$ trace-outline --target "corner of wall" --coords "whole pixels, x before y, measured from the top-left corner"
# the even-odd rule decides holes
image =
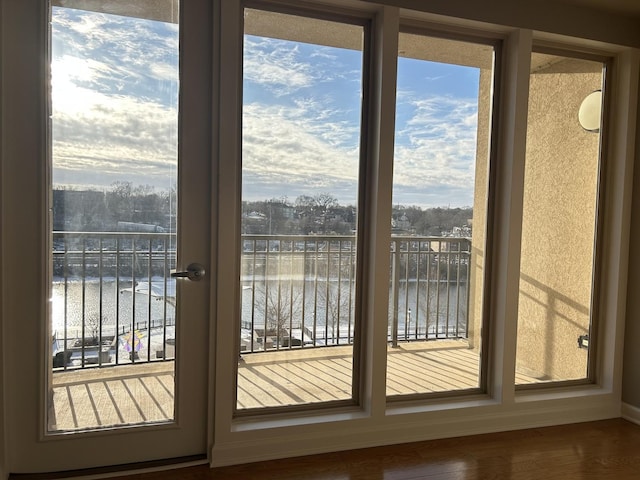
[[[625,326],[622,388],[623,417],[640,424],[640,350],[637,346],[640,342],[640,298],[633,293],[640,287],[640,251],[636,248],[629,248]],[[638,238],[640,234],[640,121],[636,121],[636,126],[633,182],[629,234],[630,239]],[[637,118],[640,111],[640,95],[635,97],[638,105]],[[637,58],[640,54],[636,50],[635,55],[637,64]]]
[[[623,419],[627,420],[636,424],[640,425],[640,408],[635,407],[626,403],[622,403],[622,408],[621,415]]]
[[[1,233],[4,231],[2,227],[3,219],[3,199],[1,194],[2,190],[3,173],[2,169],[3,143],[2,115],[0,114],[0,480],[8,478],[6,463],[6,455],[5,451],[7,443],[6,440],[5,422],[4,379],[4,331],[3,310],[1,307],[4,304],[3,299],[3,264],[2,259],[3,245],[3,241]],[[2,106],[3,102],[2,89],[2,47],[4,43],[0,34],[0,112],[3,111]],[[0,4],[0,32],[3,32],[2,25],[2,4]]]

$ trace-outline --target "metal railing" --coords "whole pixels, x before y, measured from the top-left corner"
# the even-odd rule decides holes
[[[173,359],[175,344],[175,285],[169,274],[175,266],[175,235],[156,233],[122,233],[54,232],[52,258],[52,352],[54,368],[79,368]]]
[[[390,326],[389,337],[394,347],[400,341],[450,339],[467,338],[469,333],[468,316],[470,262],[471,244],[470,239],[458,237],[392,237],[391,248]]]
[[[355,236],[284,236],[244,235],[241,278],[242,288],[242,321],[241,352],[250,353],[297,348],[345,345],[353,342],[355,330],[355,277],[356,259]],[[401,341],[422,341],[468,337],[468,300],[470,253],[470,239],[457,237],[432,237],[394,236],[391,240],[391,257],[388,340],[395,346]]]
[[[175,334],[175,281],[169,274],[176,264],[175,235],[164,233],[121,233],[53,232],[52,351],[54,368],[68,369],[170,360],[174,358]],[[241,353],[348,345],[353,343],[355,329],[356,245],[354,236],[293,236],[243,235],[241,262]],[[468,334],[468,300],[470,253],[470,239],[454,237],[393,236],[390,244],[389,305],[388,341],[394,345],[406,341],[427,341],[448,338],[466,338]]]
[[[355,237],[345,236],[282,236],[244,235],[241,271],[242,296],[241,300],[242,316],[241,352],[251,353],[260,351],[350,344],[354,340],[355,266],[356,252]]]

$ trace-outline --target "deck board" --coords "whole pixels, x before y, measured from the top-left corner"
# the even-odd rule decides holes
[[[50,431],[65,431],[149,422],[170,421],[173,416],[174,388],[173,361],[104,368],[53,373],[53,401],[50,411]],[[297,405],[350,399],[352,378],[352,346],[305,349],[244,355],[238,366],[238,408],[243,409]],[[464,390],[478,388],[479,357],[475,351],[467,348],[465,342],[453,341],[402,344],[388,350],[387,395],[394,396],[422,393]],[[517,382],[531,382],[536,380],[518,373]]]

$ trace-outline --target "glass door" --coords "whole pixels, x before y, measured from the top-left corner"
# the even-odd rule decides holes
[[[53,269],[51,278],[52,400],[48,413],[48,432],[62,432],[175,420],[176,280],[168,274],[176,265],[177,228],[178,102],[179,19],[176,3],[158,19],[145,18],[144,13],[114,14],[92,4],[93,10],[51,6],[51,77],[52,247]]]
[[[49,218],[43,240],[42,262],[47,264],[40,293],[50,301],[38,324],[15,325],[22,338],[32,335],[30,325],[43,339],[43,352],[31,354],[36,361],[24,364],[23,375],[35,381],[20,383],[14,396],[37,398],[37,417],[32,409],[20,409],[26,428],[12,428],[16,435],[14,472],[46,472],[185,457],[206,460],[208,378],[207,374],[211,200],[211,102],[202,100],[211,95],[212,45],[202,46],[197,38],[211,37],[212,6],[207,1],[187,2],[67,1],[53,1],[45,7],[24,9],[40,17],[43,32],[49,20],[48,41],[40,45],[43,54],[48,51],[50,79],[40,99],[49,109],[47,135],[41,136],[48,164],[40,166],[44,180],[38,187],[48,190]],[[39,211],[37,201],[24,200],[24,214]],[[14,321],[24,323],[18,312]]]

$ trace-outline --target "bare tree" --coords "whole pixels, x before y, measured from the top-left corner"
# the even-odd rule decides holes
[[[341,327],[347,326],[350,330],[353,326],[353,314],[354,316],[352,282],[340,282],[326,279],[319,283],[317,290],[317,303],[316,308],[324,310],[326,323],[325,327],[326,341],[330,339],[334,343],[340,343]],[[348,339],[344,342],[347,343],[351,340],[351,331],[348,331]]]
[[[265,283],[263,292],[256,296],[254,300],[258,311],[263,311],[265,316],[265,322],[263,336],[265,340],[270,337],[279,345],[290,345],[292,341],[291,338],[291,329],[299,327],[301,322],[302,306],[303,301],[301,283],[290,281],[273,281]]]
[[[85,334],[89,334],[90,340],[88,344],[86,339],[82,339],[85,345],[98,345],[99,341],[99,337],[101,322],[101,317],[97,314],[92,314],[87,317],[85,321]]]

